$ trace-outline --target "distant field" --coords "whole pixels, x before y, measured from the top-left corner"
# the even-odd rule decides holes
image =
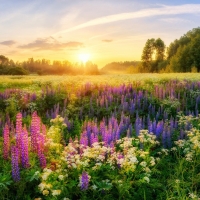
[[[81,75],[75,76],[1,76],[0,81],[0,90],[2,91],[6,89],[15,87],[16,88],[27,89],[30,91],[39,91],[41,87],[41,86],[50,85],[54,86],[59,85],[64,85],[68,87],[78,87],[86,83],[103,84],[116,85],[131,83],[135,81],[146,82],[154,82],[154,83],[166,80],[173,79],[185,80],[184,79],[195,81],[196,80],[200,80],[200,75],[197,73],[173,73],[155,74],[146,73],[144,74],[136,74],[102,75],[96,75],[90,76],[86,75],[86,76]]]

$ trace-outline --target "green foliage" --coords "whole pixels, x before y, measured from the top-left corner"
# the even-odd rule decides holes
[[[8,98],[10,99],[6,100],[6,107],[5,112],[8,113],[11,118],[12,118],[13,120],[16,115],[18,111],[18,102],[16,98],[12,97],[13,98]]]
[[[190,72],[194,70],[194,66],[196,68],[196,72],[200,72],[200,60],[199,56],[200,46],[200,28],[196,28],[190,31],[189,31],[183,36],[178,40],[176,40],[170,44],[170,45],[167,52],[168,56],[167,57],[169,64],[170,62],[169,69],[172,72]]]
[[[161,103],[164,107],[166,112],[169,114],[173,115],[171,116],[176,116],[177,108],[180,107],[181,104],[180,103],[178,99],[174,98],[168,98],[164,99]]]
[[[153,37],[152,39],[148,39],[143,50],[142,57],[141,56],[142,64],[142,71],[145,72],[158,72],[158,71],[161,66],[159,66],[159,62],[160,63],[164,61],[165,45],[163,41],[159,38],[155,40]],[[152,57],[154,56],[155,58]]]
[[[29,73],[29,72],[21,67],[14,67],[10,68],[7,72],[7,74],[12,75],[28,75]]]
[[[165,45],[163,41],[159,38],[156,40],[154,38],[150,39],[148,39],[143,50],[142,57],[141,56],[142,64],[141,72],[195,72],[199,72],[200,70],[200,59],[199,55],[200,47],[200,28],[195,28],[190,31],[189,31],[185,34],[179,39],[173,40],[175,41],[171,43],[167,49],[167,53],[166,60],[165,59]]]

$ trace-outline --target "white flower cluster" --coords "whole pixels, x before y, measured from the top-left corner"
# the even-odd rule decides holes
[[[140,130],[139,136],[138,137],[140,142],[144,144],[144,145],[147,144],[151,144],[156,145],[154,144],[159,144],[159,143],[156,139],[156,135],[153,134],[148,132],[148,130]]]
[[[200,151],[200,130],[196,129],[197,128],[192,128],[191,130],[187,132],[187,136],[188,136],[187,140],[181,140],[175,141],[175,143],[177,146],[177,148],[182,149],[182,150],[185,155],[185,159],[189,162],[193,162],[194,157],[198,155],[199,155]],[[175,146],[174,148],[176,148]]]

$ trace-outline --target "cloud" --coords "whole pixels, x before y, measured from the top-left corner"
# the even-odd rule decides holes
[[[148,9],[143,9],[139,11],[133,12],[116,14],[102,17],[94,19],[71,28],[60,31],[52,35],[55,35],[73,31],[88,27],[98,25],[114,22],[124,20],[140,18],[155,16],[164,15],[170,15],[189,14],[196,14],[200,13],[200,4],[183,4],[185,5],[172,6],[168,6],[162,5],[161,7]]]
[[[191,21],[189,20],[184,19],[180,18],[162,18],[158,20],[163,21],[169,23],[186,23],[190,22],[191,24]]]
[[[15,44],[16,42],[12,40],[8,40],[6,41],[0,42],[0,45],[11,46]]]
[[[49,38],[40,38],[35,40],[34,42],[19,46],[19,48],[24,49],[28,49],[41,50],[61,50],[67,48],[71,49],[78,48],[83,46],[83,43],[79,42],[75,42],[75,41],[63,43],[58,41],[52,37],[47,37]]]
[[[103,42],[107,42],[108,43],[113,41],[114,40],[106,39],[101,41]]]

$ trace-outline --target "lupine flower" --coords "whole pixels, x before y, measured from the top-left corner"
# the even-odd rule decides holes
[[[92,132],[90,139],[90,145],[91,147],[93,143],[94,144],[96,142],[98,142],[98,137],[93,133]]]
[[[41,151],[43,154],[44,150],[45,146],[44,147],[45,140],[45,136],[41,134],[38,134],[37,139],[37,153],[39,154]]]
[[[39,153],[39,155],[38,155],[41,168],[45,168],[46,166],[46,159],[44,154],[43,153]]]
[[[17,146],[12,146],[11,149],[11,155],[12,171],[12,176],[14,180],[15,182],[16,180],[16,182],[20,180],[19,164],[18,162],[19,160],[19,152]]]
[[[4,159],[8,159],[10,146],[9,130],[9,128],[7,124],[6,123],[3,131],[3,157]]]
[[[90,177],[87,172],[84,171],[80,177],[79,178],[81,190],[87,190],[89,185]]]
[[[81,144],[85,147],[89,145],[88,144],[87,132],[85,131],[81,134],[80,143]]]
[[[39,117],[38,117],[36,112],[35,111],[32,115],[31,128],[31,147],[34,152],[37,152],[37,146],[38,148],[37,143],[37,137],[40,130],[40,122]]]
[[[22,113],[18,113],[16,117],[16,142],[19,152],[19,156],[21,153],[21,139],[20,141],[21,136],[20,136],[22,132]]]
[[[28,145],[28,133],[26,129],[27,128],[24,128],[20,136],[21,146],[21,159],[22,167],[27,168],[30,166],[29,161]]]

